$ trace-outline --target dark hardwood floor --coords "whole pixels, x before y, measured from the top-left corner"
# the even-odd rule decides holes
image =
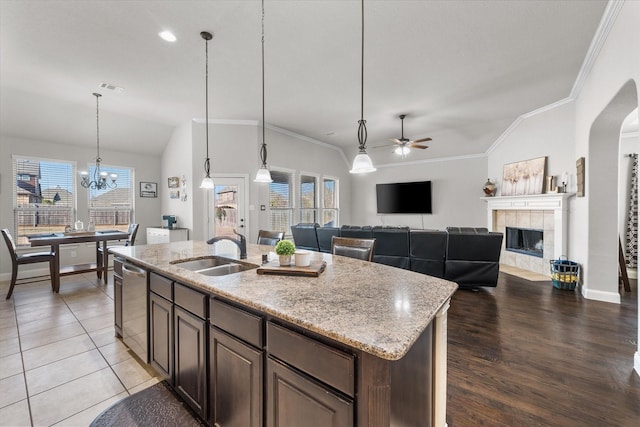
[[[633,368],[633,359],[637,346],[637,282],[632,280],[632,293],[623,293],[621,305],[586,300],[576,291],[555,290],[549,282],[531,282],[501,272],[497,288],[482,288],[478,291],[457,291],[452,300],[448,318],[448,390],[447,421],[449,427],[480,426],[640,426],[640,378]]]

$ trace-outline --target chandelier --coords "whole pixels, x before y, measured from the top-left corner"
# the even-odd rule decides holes
[[[96,98],[96,131],[97,153],[95,160],[95,165],[93,173],[93,180],[90,180],[89,171],[81,171],[80,174],[82,187],[97,190],[103,190],[109,188],[117,188],[116,178],[117,180],[117,174],[113,173],[109,174],[109,173],[101,169],[101,162],[99,140],[99,99],[102,95],[99,93],[92,93]],[[108,181],[109,178],[111,182]]]

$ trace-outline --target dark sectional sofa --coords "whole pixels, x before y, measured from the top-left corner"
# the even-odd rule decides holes
[[[502,233],[489,232],[486,228],[466,227],[447,227],[446,231],[409,229],[409,227],[365,226],[320,227],[318,223],[301,223],[291,227],[293,238],[298,248],[329,253],[331,249],[331,240],[333,236],[360,238],[376,238],[373,261],[446,279],[455,282],[462,288],[475,288],[479,286],[496,287],[499,269],[499,261],[503,237]]]

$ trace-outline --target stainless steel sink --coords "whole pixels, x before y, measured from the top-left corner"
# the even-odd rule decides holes
[[[217,256],[211,256],[209,257],[194,259],[182,260],[171,262],[176,266],[201,274],[209,276],[221,276],[241,272],[259,267],[257,265]]]

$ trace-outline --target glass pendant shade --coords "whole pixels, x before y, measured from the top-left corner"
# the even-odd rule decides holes
[[[206,176],[202,181],[200,185],[200,188],[203,189],[214,189],[214,182],[212,178],[208,176]]]
[[[269,183],[273,182],[269,171],[265,164],[258,169],[254,182],[263,183]]]
[[[354,159],[352,167],[350,173],[354,174],[367,173],[376,171],[372,163],[371,159],[366,152],[360,152]]]

